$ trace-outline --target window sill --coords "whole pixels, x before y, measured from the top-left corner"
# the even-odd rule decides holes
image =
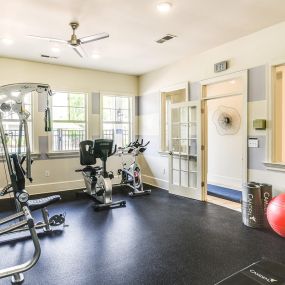
[[[65,151],[61,152],[52,152],[46,153],[47,158],[50,159],[56,159],[71,158],[75,158],[79,157],[79,151]]]
[[[169,151],[158,151],[158,152],[161,156],[165,156],[165,157],[169,155]]]
[[[263,163],[265,166],[267,170],[278,171],[280,171],[285,172],[285,163],[269,162],[263,162]]]
[[[32,153],[31,156],[32,159],[35,160],[40,160],[40,156],[42,156],[38,153]],[[1,154],[0,161],[1,162],[6,161],[6,159],[4,154],[5,153]]]
[[[33,153],[31,154],[31,158],[34,160],[39,160],[52,159],[56,159],[73,158],[78,158],[79,156],[79,150],[78,152],[74,151],[69,151],[71,152],[54,152],[43,154],[37,153]],[[0,162],[2,162],[6,160],[4,153],[0,158]],[[45,158],[42,157],[45,156]]]

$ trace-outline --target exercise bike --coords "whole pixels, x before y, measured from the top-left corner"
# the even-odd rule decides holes
[[[118,169],[118,173],[121,177],[121,183],[115,186],[130,186],[131,190],[128,195],[132,197],[134,196],[145,195],[151,194],[151,190],[144,190],[142,178],[140,165],[138,164],[137,159],[138,155],[142,153],[146,150],[146,146],[151,142],[149,141],[143,146],[143,138],[140,143],[138,139],[134,142],[131,142],[128,146],[124,147],[118,148],[118,154],[122,159],[122,169]],[[130,153],[133,157],[133,161],[129,167],[124,161],[123,156]]]
[[[77,172],[82,172],[86,188],[84,191],[87,195],[94,199],[97,203],[94,207],[97,209],[120,206],[125,206],[127,201],[123,200],[113,202],[112,197],[112,184],[111,179],[115,178],[112,172],[107,172],[106,166],[107,158],[115,154],[116,152],[116,145],[113,152],[113,140],[103,139],[97,139],[94,141],[88,140],[80,142],[80,164],[86,168],[74,170]],[[94,166],[98,157],[102,162],[102,167]]]

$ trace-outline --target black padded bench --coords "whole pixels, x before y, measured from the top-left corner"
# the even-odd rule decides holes
[[[27,203],[27,205],[30,210],[30,211],[34,211],[39,209],[43,209],[44,208],[61,200],[61,196],[59,195],[52,195],[54,196],[50,196],[38,199],[30,200]]]

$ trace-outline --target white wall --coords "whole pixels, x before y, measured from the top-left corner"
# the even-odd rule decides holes
[[[238,131],[236,134],[226,135],[222,135],[218,133],[216,123],[213,118],[216,111],[220,106],[234,108],[241,116],[243,100],[242,95],[227,97],[209,100],[207,102],[208,126],[208,178],[208,184],[211,184],[238,190],[242,190],[242,161],[243,151],[242,144],[243,140],[242,133],[242,121]]]
[[[89,121],[88,134],[89,138],[99,135],[100,119],[98,114],[92,114],[91,109],[92,104],[90,92],[107,92],[123,94],[129,94],[136,97],[138,93],[138,78],[135,76],[130,76],[121,74],[104,72],[93,70],[74,68],[57,65],[46,64],[20,60],[0,58],[0,85],[21,82],[37,82],[50,84],[53,91],[76,91],[88,93],[88,123]],[[82,177],[80,173],[75,173],[74,170],[80,167],[79,161],[79,157],[74,158],[55,159],[41,160],[36,160],[32,167],[32,172],[34,180],[33,184],[27,183],[30,193],[37,193],[54,192],[63,190],[79,188],[83,186]],[[38,112],[37,103],[39,98],[34,98],[34,119],[35,123],[34,138],[34,151],[39,152],[38,137],[47,135],[44,131],[44,112]],[[109,169],[117,170],[120,165],[119,157],[113,157],[108,160]],[[0,168],[0,185],[3,186],[6,184],[4,171],[2,165]],[[45,169],[50,171],[50,177],[44,177]]]
[[[182,60],[155,71],[145,74],[140,77],[140,95],[158,90],[177,83],[187,81],[194,82],[218,76],[220,74],[214,73],[214,63],[224,60],[230,60],[230,69],[222,74],[238,71],[265,64],[277,58],[284,58],[285,37],[282,37],[285,29],[285,22],[281,23],[252,34],[230,42],[207,51],[197,55],[184,57]]]
[[[155,71],[146,74],[140,77],[140,95],[146,98],[140,101],[144,102],[143,111],[150,105],[151,112],[140,112],[139,123],[140,136],[152,139],[153,149],[149,149],[145,154],[143,163],[146,169],[145,178],[149,181],[167,189],[168,173],[162,170],[168,169],[168,159],[158,153],[159,145],[156,141],[159,137],[159,104],[153,105],[156,101],[155,97],[159,96],[159,90],[166,87],[185,81],[195,82],[220,75],[214,73],[214,63],[224,60],[230,60],[230,66],[229,70],[221,74],[231,73],[236,71],[249,69],[258,66],[265,65],[275,59],[281,58],[285,58],[285,21],[279,24],[217,47],[197,55],[193,56],[187,56],[175,63]],[[249,168],[248,172],[250,180],[272,183],[274,187],[275,193],[280,192],[285,192],[285,172],[280,172],[267,170],[261,167],[258,169]],[[248,107],[249,111],[248,118],[249,125],[248,130],[249,135],[260,136],[264,137],[267,131],[257,131],[252,128],[252,121],[256,118],[262,118],[267,119],[267,104],[266,97],[262,100],[253,101],[248,103]],[[261,159],[266,160],[265,154]]]

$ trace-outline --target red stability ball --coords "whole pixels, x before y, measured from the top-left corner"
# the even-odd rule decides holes
[[[277,196],[271,200],[268,206],[267,211],[267,218],[270,225],[274,231],[278,234],[283,237],[285,237],[285,193],[284,193]]]

